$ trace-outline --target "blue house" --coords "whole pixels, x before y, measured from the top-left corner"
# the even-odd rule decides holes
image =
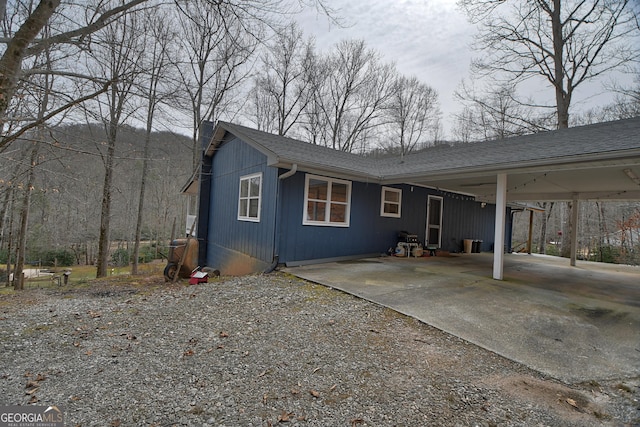
[[[399,231],[414,234],[424,244],[452,252],[461,252],[464,239],[482,240],[481,251],[494,251],[493,278],[502,280],[504,247],[510,251],[512,215],[514,203],[542,201],[571,201],[571,264],[575,267],[580,203],[584,200],[640,200],[640,117],[472,144],[438,147],[405,156],[376,159],[342,152],[224,122],[206,124],[202,133],[203,155],[200,171],[183,191],[199,195],[197,226],[200,265],[219,269],[224,275],[264,271],[280,263],[292,265],[381,254],[396,245]]]
[[[492,250],[494,245],[496,206],[467,193],[426,185],[405,175],[411,166],[410,156],[376,159],[339,151],[267,133],[230,123],[218,122],[215,126],[207,122],[203,134],[203,159],[199,176],[199,205],[197,219],[197,237],[199,241],[199,263],[219,270],[224,274],[243,274],[268,270],[277,264],[296,265],[307,263],[379,255],[395,248],[401,231],[415,236],[422,245],[451,252],[461,252],[464,239],[474,239],[477,250]],[[510,235],[510,216],[507,211],[506,231]],[[197,188],[195,180],[189,188]]]

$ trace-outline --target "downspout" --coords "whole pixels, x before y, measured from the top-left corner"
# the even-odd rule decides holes
[[[294,175],[297,171],[297,164],[294,163],[289,171],[288,171],[284,173],[279,176],[279,179],[282,180],[286,179]]]
[[[279,260],[279,253],[278,255],[279,248],[278,241],[279,243],[280,226],[279,228],[280,222],[279,217],[280,205],[282,202],[279,196],[281,184],[282,181],[294,175],[297,171],[298,166],[295,162],[289,171],[285,172],[278,177],[279,179],[276,189],[276,210],[274,218],[274,232],[273,251],[274,255],[272,263],[263,273],[270,273],[274,271],[278,264]]]

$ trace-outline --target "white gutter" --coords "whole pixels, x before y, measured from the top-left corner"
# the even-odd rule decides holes
[[[280,175],[279,174],[279,179],[282,180],[288,178],[293,175],[297,172],[297,167],[298,167],[297,163],[294,163],[289,171],[286,172]]]

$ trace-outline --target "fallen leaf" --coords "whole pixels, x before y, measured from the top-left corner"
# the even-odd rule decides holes
[[[577,410],[581,412],[582,412],[582,409],[580,408],[575,400],[570,398],[566,398],[565,400],[566,402]]]
[[[293,413],[288,413],[285,411],[284,410],[278,418],[278,422],[290,422],[291,420],[291,416],[295,414]]]
[[[42,374],[37,374],[36,381],[42,381],[46,379],[46,377]]]
[[[221,331],[219,335],[220,337],[224,338],[229,337],[229,334],[227,332]]]
[[[311,390],[309,391],[312,396],[316,398],[320,397],[320,393],[315,390]]]
[[[28,403],[30,404],[34,404],[38,402],[40,400],[34,395],[32,395],[32,396]]]
[[[26,391],[25,393],[28,395],[32,395],[38,391],[40,389],[37,387]]]
[[[38,382],[33,380],[30,380],[26,382],[25,388],[30,388],[37,387],[39,386]]]
[[[298,389],[292,388],[291,390],[291,394],[296,395],[300,393],[300,390]]]
[[[183,353],[183,356],[192,356],[194,354],[193,350],[189,349]]]

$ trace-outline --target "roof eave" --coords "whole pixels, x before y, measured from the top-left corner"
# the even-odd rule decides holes
[[[437,180],[454,178],[471,178],[491,174],[530,173],[551,170],[561,170],[582,169],[588,167],[596,167],[640,165],[640,148],[636,149],[618,151],[607,154],[590,154],[552,159],[537,160],[515,163],[508,163],[470,167],[465,167],[435,171],[426,171],[389,175],[381,177],[381,181],[385,183],[396,183],[418,178],[422,180],[429,179]]]

